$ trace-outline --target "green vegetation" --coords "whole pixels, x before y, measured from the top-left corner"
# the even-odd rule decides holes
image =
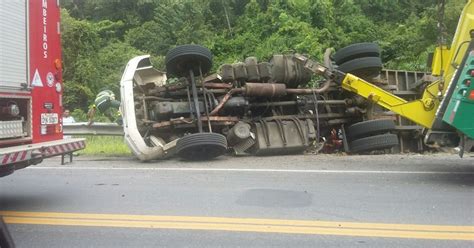
[[[65,105],[75,110],[74,115],[81,120],[95,96],[101,89],[111,89],[118,95],[119,91],[118,87],[120,78],[127,61],[135,55],[151,54],[157,68],[163,68],[163,58],[168,50],[177,45],[189,43],[201,44],[210,48],[214,55],[215,67],[224,62],[233,62],[252,55],[266,60],[274,53],[292,51],[307,54],[319,60],[325,48],[330,47],[337,49],[355,42],[377,42],[383,50],[382,58],[386,66],[395,69],[426,70],[425,63],[428,52],[432,51],[438,39],[439,33],[437,26],[439,4],[437,0],[414,1],[410,0],[200,0],[62,0],[62,36],[64,59]],[[461,9],[467,0],[447,0],[444,21],[445,26],[443,34],[448,44],[453,34]]]
[[[112,156],[128,156],[131,154],[130,151],[124,142],[123,137],[111,136],[84,136],[86,139],[86,149],[78,151],[78,154],[83,155],[91,155]]]

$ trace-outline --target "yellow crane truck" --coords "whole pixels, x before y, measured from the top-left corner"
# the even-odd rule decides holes
[[[451,135],[459,136],[460,140],[459,152],[462,157],[464,151],[470,151],[474,144],[474,86],[472,82],[474,78],[474,2],[469,0],[462,11],[451,46],[437,46],[433,55],[431,65],[432,75],[438,77],[435,81],[426,86],[420,99],[408,101],[393,94],[361,78],[349,73],[344,73],[336,69],[334,70],[322,65],[303,56],[297,57],[304,63],[306,68],[313,72],[341,85],[343,89],[354,93],[365,98],[370,102],[378,105],[412,121],[425,129],[425,144],[434,143]],[[360,54],[355,51],[348,55],[353,59],[359,55],[363,56],[367,51],[359,50]]]

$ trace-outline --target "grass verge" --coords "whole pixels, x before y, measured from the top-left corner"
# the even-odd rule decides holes
[[[102,156],[130,156],[131,152],[125,143],[122,136],[80,136],[80,138],[86,138],[86,148],[77,152],[79,155]]]

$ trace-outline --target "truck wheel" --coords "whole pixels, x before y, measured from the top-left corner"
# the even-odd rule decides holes
[[[380,74],[382,67],[382,60],[378,57],[362,57],[364,58],[359,58],[348,61],[339,65],[338,69],[343,72],[353,74],[360,77],[374,77]]]
[[[380,57],[380,50],[379,46],[375,43],[357,43],[350,45],[343,48],[337,51],[334,55],[334,62],[339,65],[346,62],[357,58],[368,57]]]
[[[193,134],[187,135],[178,140],[176,146],[177,155],[182,158],[186,160],[206,160],[214,158],[222,155],[226,153],[227,147],[227,142],[226,137],[220,134],[214,133],[197,133]]]
[[[359,122],[349,126],[346,130],[348,140],[352,140],[377,134],[380,134],[395,130],[395,124],[392,120],[386,119],[379,119],[377,120],[372,120]]]
[[[377,135],[359,139],[350,142],[350,152],[354,153],[358,153],[371,151],[391,148],[399,144],[397,135],[393,134],[384,134],[380,135]]]
[[[212,55],[209,49],[205,47],[198,45],[182,45],[174,48],[169,51],[166,56],[165,61],[167,73],[174,76],[185,76],[189,75],[189,70],[193,70],[194,75],[199,75],[201,71],[204,75],[209,72],[212,66]]]

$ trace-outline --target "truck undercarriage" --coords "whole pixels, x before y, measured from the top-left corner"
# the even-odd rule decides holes
[[[463,10],[451,46],[439,45],[428,63],[432,73],[389,70],[382,70],[379,46],[374,43],[358,43],[340,49],[334,55],[329,48],[324,54],[323,64],[298,54],[273,55],[268,62],[260,62],[254,57],[248,57],[242,62],[221,65],[215,74],[209,74],[212,67],[212,54],[207,48],[196,45],[185,45],[176,47],[168,52],[165,59],[166,73],[154,69],[148,56],[140,56],[129,61],[121,81],[121,109],[123,116],[125,139],[134,154],[141,160],[152,160],[174,155],[187,159],[206,159],[216,157],[231,149],[236,154],[249,154],[262,155],[296,153],[312,148],[319,152],[345,151],[351,153],[362,153],[389,149],[393,152],[420,152],[427,148],[451,147],[457,149],[461,158],[464,151],[469,152],[474,146],[474,131],[472,124],[474,93],[471,82],[474,76],[474,32],[472,19],[473,1],[468,1]]]

